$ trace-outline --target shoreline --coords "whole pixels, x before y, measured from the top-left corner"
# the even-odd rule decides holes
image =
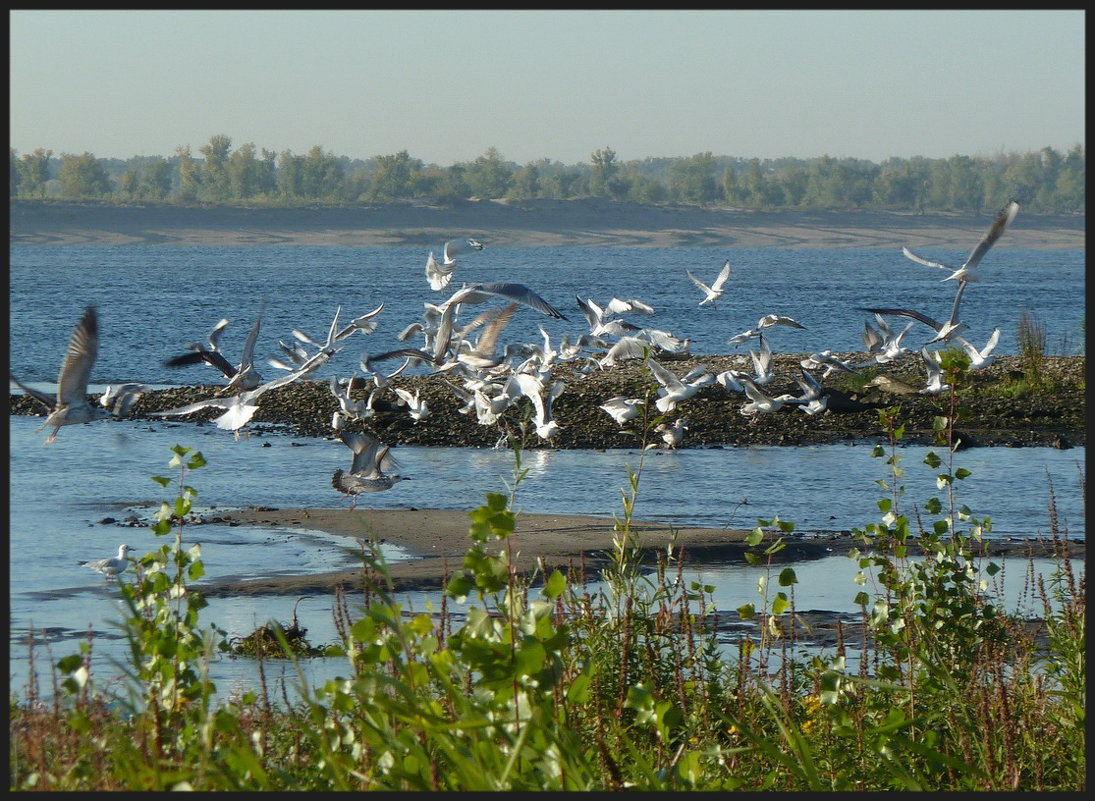
[[[924,214],[878,211],[812,212],[799,211],[769,212],[673,204],[651,205],[589,198],[573,200],[468,200],[446,207],[411,204],[324,206],[280,208],[12,200],[9,205],[9,244],[45,246],[95,245],[388,247],[393,246],[434,247],[454,235],[473,236],[489,246],[538,247],[580,246],[587,247],[884,248],[921,247],[969,248],[970,233],[983,229],[993,214]],[[1086,235],[1085,216],[1034,216],[1021,214],[998,247],[1036,249],[1084,249]]]
[[[468,511],[431,509],[305,508],[250,507],[231,511],[213,511],[187,522],[187,526],[267,526],[292,530],[311,530],[398,546],[408,552],[411,558],[389,564],[391,591],[438,590],[463,567],[463,557],[472,544],[468,531],[471,524]],[[515,532],[504,542],[492,541],[484,549],[491,554],[507,548],[516,573],[529,576],[541,566],[569,573],[572,580],[596,579],[611,562],[616,520],[595,516],[518,513]],[[778,538],[768,533],[757,547],[746,544],[750,529],[680,527],[664,522],[632,521],[630,529],[647,565],[653,567],[671,544],[685,564],[722,564],[745,561],[746,551],[761,555]],[[372,577],[358,567],[312,574],[203,582],[199,589],[208,597],[327,594],[340,585],[346,590],[363,589]],[[785,547],[772,555],[772,564],[791,563],[847,554],[863,543],[849,532],[801,532],[783,537]],[[983,541],[981,550],[986,556],[1022,558],[1053,555],[1055,544],[1049,539],[1003,538]],[[1070,558],[1083,559],[1087,553],[1085,540],[1071,539],[1066,542]]]

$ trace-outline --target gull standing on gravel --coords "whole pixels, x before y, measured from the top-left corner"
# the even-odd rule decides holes
[[[713,308],[717,308],[717,301],[724,293],[724,287],[730,276],[731,269],[729,259],[724,264],[719,273],[711,285],[709,286],[695,276],[690,270],[686,270],[686,274],[691,280],[705,295],[704,299],[700,301],[698,305],[702,306],[708,304]]]
[[[469,238],[448,240],[444,245],[441,263],[436,260],[432,251],[429,253],[425,269],[425,274],[432,290],[439,291],[445,288],[450,284],[457,262],[456,257],[461,254],[484,250],[485,246],[477,240]]]
[[[99,572],[108,578],[115,578],[127,569],[129,562],[126,554],[135,550],[131,545],[120,544],[116,557],[76,562],[77,564]]]
[[[28,387],[9,374],[11,380],[27,394],[46,406],[49,412],[45,420],[35,431],[50,427],[54,428],[45,441],[47,445],[53,443],[62,426],[80,424],[113,417],[111,411],[89,403],[87,399],[87,389],[92,368],[98,353],[98,322],[96,306],[88,306],[72,333],[58,378],[58,389],[56,394],[43,392]]]

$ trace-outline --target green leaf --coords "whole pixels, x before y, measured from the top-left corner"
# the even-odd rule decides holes
[[[560,570],[555,569],[545,583],[542,594],[549,599],[557,599],[566,587],[566,579],[564,575]]]
[[[737,610],[739,617],[743,620],[750,620],[754,619],[756,615],[754,606],[751,602],[738,607]]]
[[[933,451],[929,451],[923,460],[925,464],[934,469],[938,468],[942,463],[940,457]]]
[[[772,604],[772,614],[777,615],[781,614],[789,608],[790,604],[787,595],[782,592],[777,592]]]
[[[799,582],[798,581],[795,572],[792,568],[788,567],[783,569],[779,575],[778,582],[780,586],[790,586]]]

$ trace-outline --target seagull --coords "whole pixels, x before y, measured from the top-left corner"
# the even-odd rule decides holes
[[[621,426],[628,421],[636,418],[642,414],[645,400],[640,398],[627,398],[623,396],[615,396],[608,399],[599,407],[612,417]]]
[[[100,406],[108,410],[116,417],[125,417],[133,405],[141,395],[151,391],[147,385],[139,383],[126,383],[115,386],[110,384],[99,398]]]
[[[658,399],[656,403],[657,409],[663,413],[675,409],[678,403],[685,401],[696,395],[700,388],[715,382],[715,376],[707,371],[707,365],[703,365],[695,369],[682,378],[677,376],[654,360],[648,357],[646,362],[652,374],[661,386],[657,389]]]
[[[905,246],[901,250],[907,258],[920,264],[952,272],[942,281],[955,280],[960,283],[975,282],[979,280],[976,269],[985,255],[989,251],[1018,213],[1019,205],[1017,201],[1011,199],[1000,211],[982,238],[973,249],[963,264],[958,268],[920,257],[913,253]]]
[[[921,354],[927,376],[927,381],[926,386],[918,391],[919,394],[930,394],[934,395],[939,394],[951,388],[949,384],[943,383],[943,373],[941,367],[932,354],[922,347]]]
[[[235,436],[238,441],[240,429],[250,421],[258,409],[258,400],[261,395],[268,391],[290,383],[313,371],[326,362],[329,357],[322,351],[295,371],[267,382],[253,389],[229,396],[221,396],[202,400],[173,409],[149,413],[154,416],[181,416],[212,407],[224,412],[214,419],[218,428],[235,431]]]
[[[221,391],[225,393],[253,389],[261,383],[262,379],[253,366],[253,353],[261,326],[263,313],[261,310],[249,333],[244,345],[240,364],[234,367],[222,353],[219,346],[220,335],[229,323],[228,318],[222,318],[213,328],[208,336],[208,348],[198,343],[190,343],[185,347],[192,352],[165,360],[164,367],[175,368],[204,363],[214,367],[229,379],[229,384]]]
[[[420,390],[416,388],[413,394],[407,389],[397,387],[393,390],[406,406],[411,417],[416,423],[429,416],[430,412],[426,402],[420,398]]]
[[[806,330],[806,326],[799,323],[789,316],[773,313],[764,316],[759,319],[756,326],[755,331],[759,332],[766,328],[777,325]]]
[[[446,242],[444,246],[441,263],[436,260],[432,251],[429,253],[425,269],[425,273],[431,288],[435,291],[439,291],[449,285],[457,263],[456,256],[465,253],[484,250],[485,245],[474,239],[467,238],[463,239],[453,239]]]
[[[925,344],[929,344],[940,341],[948,341],[967,328],[966,324],[958,320],[958,312],[962,295],[966,286],[966,282],[959,282],[949,318],[946,322],[940,322],[916,310],[901,308],[876,308],[856,307],[861,311],[871,312],[877,315],[885,315],[902,316],[922,323],[933,329],[935,336]]]
[[[89,404],[87,400],[87,391],[91,370],[98,353],[98,323],[96,306],[88,306],[72,333],[58,379],[58,390],[56,394],[43,392],[26,386],[9,374],[12,381],[26,393],[43,404],[50,410],[44,422],[35,431],[52,426],[53,430],[46,439],[45,444],[52,444],[62,426],[80,424],[115,416],[109,410]]]
[[[635,299],[621,299],[614,297],[605,305],[605,311],[614,314],[621,314],[631,312],[640,313],[650,315],[655,313],[654,308],[642,301]]]
[[[367,433],[341,431],[338,436],[344,444],[352,450],[353,456],[349,473],[337,468],[332,477],[332,486],[338,491],[355,497],[351,505],[352,509],[356,504],[356,494],[367,492],[376,492],[390,490],[398,481],[411,480],[407,477],[385,472],[395,466],[394,460],[390,455],[390,446],[385,445],[372,435]]]
[[[711,285],[709,286],[696,277],[690,270],[686,270],[686,274],[699,289],[705,293],[704,299],[700,301],[698,305],[711,304],[712,308],[717,308],[716,301],[724,294],[724,287],[730,276],[731,269],[729,259],[724,264],[718,275]]]
[[[679,418],[671,425],[664,422],[655,427],[655,431],[661,434],[663,440],[669,449],[675,449],[682,441],[684,432],[688,427],[686,418]]]
[[[115,578],[127,569],[129,561],[126,554],[135,550],[132,546],[121,544],[116,557],[76,562],[77,564],[97,571],[103,574],[108,578]]]
[[[525,305],[550,316],[564,320],[569,319],[530,288],[522,284],[507,282],[481,283],[468,285],[455,292],[442,306],[448,306],[459,304],[472,304],[484,302],[494,297],[501,297]]]
[[[533,422],[538,436],[549,441],[558,433],[559,427],[553,418],[552,405],[554,401],[565,389],[565,381],[557,380],[546,386],[542,380],[528,373],[513,373],[507,381],[507,388],[503,393],[512,396],[523,395],[529,398],[534,410]],[[512,382],[516,387],[509,386]]]
[[[993,351],[998,343],[1000,335],[1000,328],[995,328],[989,338],[984,348],[979,350],[973,345],[965,339],[959,336],[955,338],[962,346],[970,358],[970,370],[979,370],[985,368],[992,362],[995,357],[991,355]]]
[[[759,351],[750,351],[750,355],[754,366],[754,374],[751,379],[758,385],[765,385],[773,381],[774,375],[771,371],[772,352],[769,344],[766,338],[762,334],[758,334],[759,340]]]
[[[864,322],[864,331],[861,336],[869,354],[873,357],[873,361],[882,364],[893,362],[909,350],[901,344],[904,337],[915,323],[911,320],[900,333],[895,335],[885,319],[881,314],[875,314],[878,327],[877,331],[869,322]]]
[[[833,372],[845,372],[853,374],[859,373],[850,363],[833,356],[831,350],[824,350],[810,354],[800,362],[801,368],[816,369],[825,366],[825,371],[822,377],[827,379]]]
[[[779,410],[785,402],[795,400],[792,396],[785,394],[775,397],[770,396],[763,392],[752,379],[745,377],[740,380],[746,395],[750,399],[738,410],[742,415],[751,417],[755,419],[760,413],[773,413]]]
[[[828,402],[828,395],[826,391],[810,373],[802,369],[800,378],[794,379],[803,391],[803,395],[791,402],[797,404],[802,411],[810,416],[826,411]]]

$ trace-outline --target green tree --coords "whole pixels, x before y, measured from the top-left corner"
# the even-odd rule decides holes
[[[1083,213],[1085,208],[1085,190],[1086,176],[1085,161],[1082,147],[1077,145],[1066,154],[1057,177],[1055,197],[1057,210],[1066,213]]]
[[[1004,183],[1008,195],[1016,199],[1025,206],[1030,206],[1035,200],[1043,182],[1043,168],[1042,157],[1040,153],[1028,153],[1013,159],[1004,172]]]
[[[49,163],[52,151],[39,148],[29,154],[24,154],[18,163],[19,180],[20,197],[39,198],[45,197],[46,184],[49,179]]]
[[[19,162],[16,153],[18,152],[13,148],[9,148],[9,197],[18,197],[20,179]]]
[[[288,149],[279,154],[276,180],[278,190],[283,198],[290,200],[304,197],[304,158],[293,154]]]
[[[119,179],[118,184],[118,188],[119,194],[128,199],[137,199],[139,196],[139,169],[133,165],[125,169]]]
[[[102,198],[110,195],[112,191],[112,183],[102,162],[90,153],[86,152],[78,156],[65,153],[61,153],[58,173],[62,197],[73,199]]]
[[[369,200],[396,200],[412,197],[411,180],[412,171],[421,170],[422,162],[417,159],[412,159],[407,151],[403,150],[395,154],[376,157],[377,167],[369,191]]]
[[[343,188],[344,175],[342,165],[338,158],[329,152],[325,152],[320,145],[314,145],[304,158],[302,166],[303,171],[302,180],[304,195],[310,199],[321,200],[340,200]]]
[[[229,193],[231,197],[238,199],[248,199],[259,193],[260,181],[260,166],[256,156],[256,146],[252,143],[246,143],[240,147],[229,156],[224,167],[229,185]]]
[[[535,164],[530,163],[515,172],[512,177],[512,185],[506,196],[515,199],[529,199],[536,198],[540,191],[540,182],[539,171]]]
[[[199,148],[199,152],[206,158],[203,167],[203,180],[202,199],[215,202],[226,200],[232,196],[232,189],[228,171],[228,162],[231,149],[231,138],[222,134],[218,134],[211,137],[208,143]]]
[[[616,160],[616,153],[609,146],[604,149],[598,149],[592,153],[590,158],[592,166],[589,182],[590,194],[594,196],[602,197],[609,194],[609,183],[619,170],[619,165]]]
[[[191,155],[190,146],[177,146],[176,151],[178,161],[179,181],[180,185],[178,198],[184,202],[191,203],[199,199],[203,183],[203,177],[200,165]]]
[[[504,161],[498,150],[493,146],[487,149],[485,154],[476,158],[465,170],[464,178],[472,194],[485,199],[501,198],[506,196],[512,182],[512,175],[513,171]]]
[[[708,203],[716,199],[716,185],[714,169],[714,159],[710,151],[698,153],[687,159],[679,159],[670,166],[669,183],[669,194],[672,199],[683,202]]]
[[[142,199],[161,201],[167,199],[171,191],[172,185],[172,168],[168,161],[162,158],[157,157],[148,160],[141,166],[138,193]]]

